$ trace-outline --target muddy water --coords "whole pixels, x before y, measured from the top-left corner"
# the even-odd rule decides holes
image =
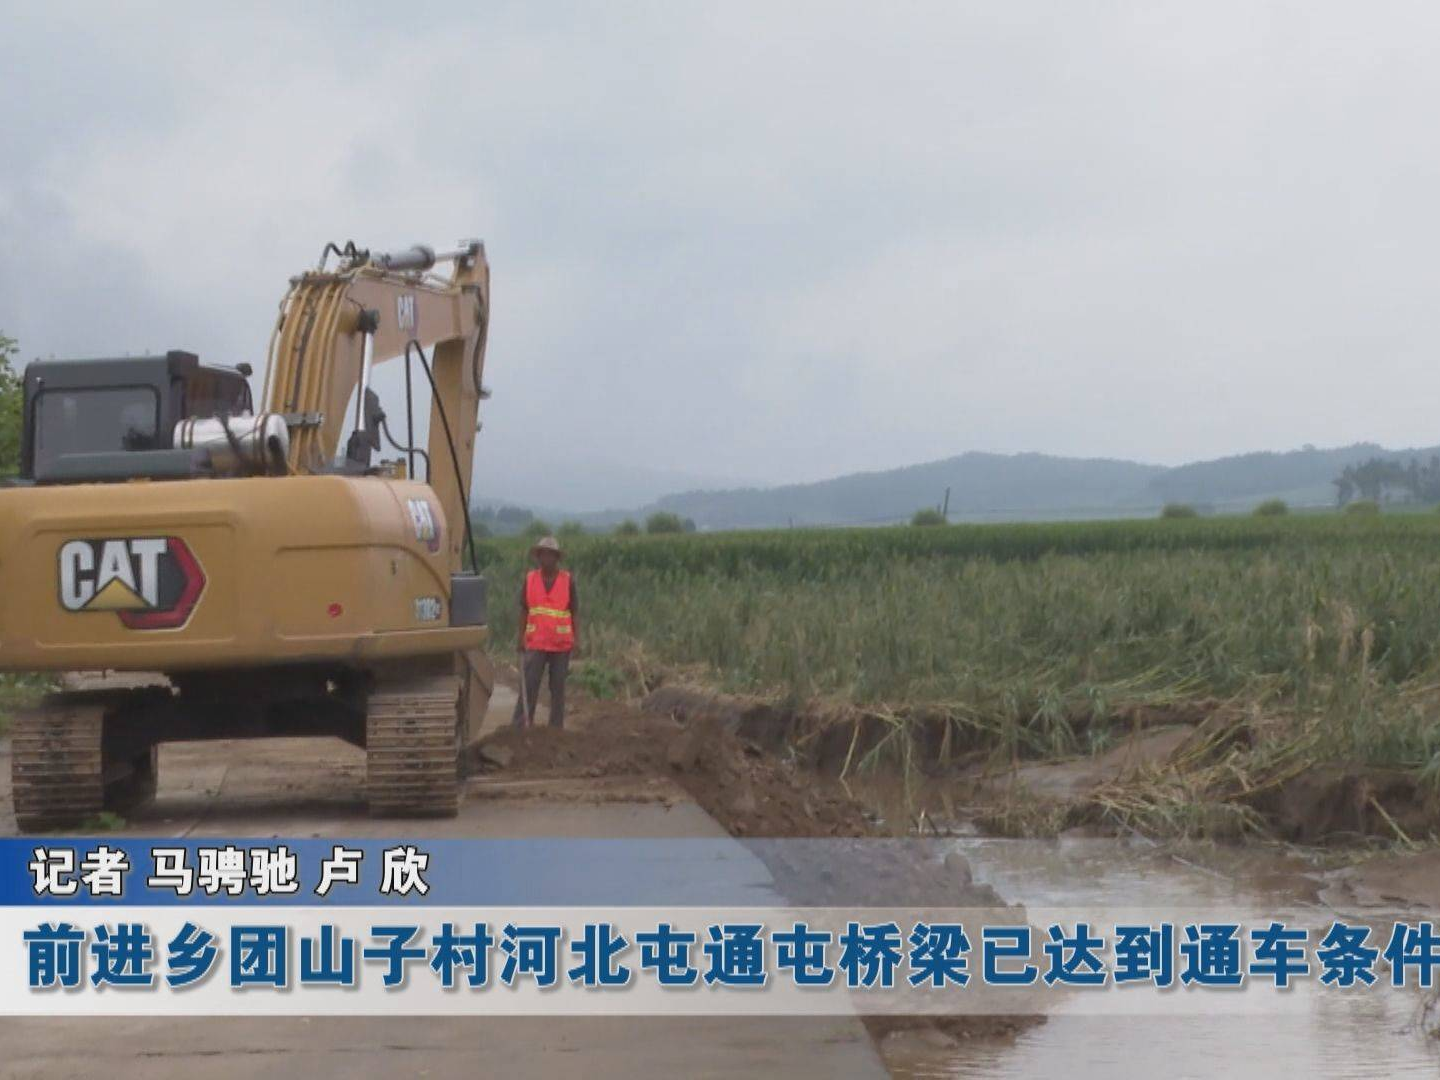
[[[1355,1077],[1440,1076],[1440,1042],[1425,1034],[1424,999],[1417,993],[1375,989],[1344,993],[1311,982],[1282,993],[1256,986],[1240,995],[1207,992],[1170,995],[1170,1005],[1154,1005],[1158,995],[1147,992],[1146,1015],[1096,1015],[1095,999],[1077,995],[1058,1000],[1046,1023],[1024,1032],[1014,1043],[967,1042],[951,1047],[889,1048],[887,1062],[897,1075],[936,1077]],[[993,885],[1003,897],[1027,905],[1033,921],[1040,910],[1081,913],[1199,910],[1232,912],[1237,921],[1252,913],[1325,925],[1341,914],[1374,926],[1416,911],[1329,907],[1327,898],[1329,875],[1313,860],[1266,850],[1169,847],[1111,839],[1011,840],[958,838],[954,846],[970,861],[975,879]]]

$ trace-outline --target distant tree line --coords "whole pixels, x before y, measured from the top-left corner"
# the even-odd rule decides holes
[[[511,506],[487,506],[476,509],[472,508],[471,516],[472,526],[478,534],[502,536],[519,535],[525,532],[536,519],[532,511],[523,508]]]
[[[13,363],[18,354],[17,343],[0,332],[0,476],[13,476],[18,472],[21,429],[23,386],[21,376],[15,371]]]
[[[502,505],[472,509],[472,527],[479,537],[502,536],[523,536],[534,538],[552,534],[568,539],[583,535],[588,531],[582,522],[571,520],[562,522],[557,530],[529,510],[521,507]],[[653,535],[697,532],[697,525],[693,519],[670,512],[661,511],[650,514],[645,520],[642,531]],[[638,535],[643,527],[632,520],[625,520],[614,527],[614,534],[621,536]]]
[[[1377,503],[1398,497],[1405,501],[1428,504],[1440,502],[1440,455],[1432,455],[1427,463],[1413,457],[1403,462],[1398,459],[1374,457],[1356,464],[1347,465],[1333,483],[1336,489],[1337,505],[1344,506],[1356,499]]]
[[[693,520],[668,511],[654,512],[645,521],[645,532],[654,535],[661,534],[690,533],[695,532],[697,527]]]

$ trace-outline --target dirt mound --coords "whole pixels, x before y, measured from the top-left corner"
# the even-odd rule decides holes
[[[740,738],[752,742],[770,752],[791,751],[808,725],[793,713],[761,698],[733,695],[721,695],[685,685],[666,685],[655,690],[642,699],[641,708],[646,713],[683,722],[722,726]]]
[[[779,837],[870,836],[876,830],[859,805],[835,788],[770,755],[759,745],[736,734],[719,717],[701,718],[682,725],[669,717],[604,703],[585,703],[573,729],[555,730],[545,727],[500,730],[480,742],[474,764],[482,771],[502,769],[509,775],[528,778],[581,777],[669,777],[735,836]]]

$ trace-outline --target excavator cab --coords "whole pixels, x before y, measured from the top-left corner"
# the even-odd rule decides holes
[[[177,465],[188,468],[191,456],[164,454],[175,449],[175,430],[182,419],[241,416],[253,413],[253,398],[246,377],[249,367],[233,370],[201,365],[195,354],[173,350],[164,355],[132,358],[32,362],[25,370],[21,464],[21,478],[39,483],[170,477]]]

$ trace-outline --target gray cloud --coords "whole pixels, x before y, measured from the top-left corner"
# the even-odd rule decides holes
[[[583,508],[693,478],[796,480],[983,449],[1114,455],[1169,462],[1247,449],[1374,439],[1401,444],[1437,441],[1427,398],[1440,326],[1431,273],[1440,232],[1432,119],[1440,13],[1427,4],[1335,4],[551,4],[259,7],[218,15],[167,5],[10,13],[1,40],[0,325],[31,354],[100,354],[186,345],[224,362],[261,357],[286,276],[313,261],[325,239],[354,237],[374,246],[485,235],[496,275],[488,408],[477,492]]]

